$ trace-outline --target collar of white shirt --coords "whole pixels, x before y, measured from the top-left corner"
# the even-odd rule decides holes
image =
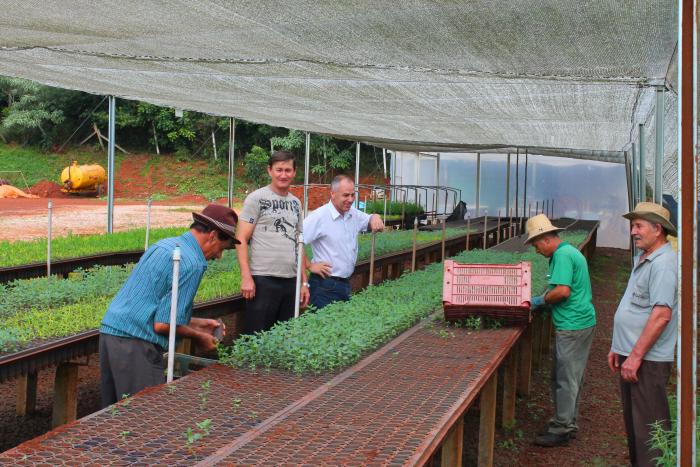
[[[333,204],[333,203],[329,201],[328,204],[330,210],[331,216],[334,221],[338,219],[338,217],[342,216],[344,220],[348,219],[352,216],[351,211],[352,213],[352,206],[350,209],[344,216],[339,212]]]

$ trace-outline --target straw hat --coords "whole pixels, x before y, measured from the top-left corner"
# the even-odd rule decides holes
[[[565,229],[553,226],[551,222],[545,214],[540,214],[529,218],[526,224],[526,229],[528,236],[524,243],[529,243],[539,236],[546,233],[560,231]]]
[[[655,224],[661,224],[667,231],[670,235],[677,236],[677,229],[670,221],[670,214],[669,210],[658,204],[649,202],[639,202],[636,206],[634,210],[623,215],[623,217],[631,220],[636,219],[643,219]]]
[[[233,239],[235,244],[241,243],[235,237],[235,229],[238,221],[238,217],[234,211],[224,206],[213,203],[206,206],[201,213],[192,213],[193,219],[198,222],[220,231],[232,239]]]

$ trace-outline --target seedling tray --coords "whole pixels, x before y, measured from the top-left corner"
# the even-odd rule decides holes
[[[444,263],[443,300],[444,316],[447,321],[455,321],[474,316],[491,318],[500,320],[505,324],[528,324],[531,319],[530,307],[531,293],[531,265],[528,261],[515,264],[462,264],[448,259]]]

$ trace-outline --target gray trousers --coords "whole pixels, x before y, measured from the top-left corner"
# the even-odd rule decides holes
[[[577,420],[579,405],[589,353],[591,347],[593,334],[595,326],[579,330],[566,330],[556,331],[551,377],[551,388],[554,405],[554,416],[549,420],[548,432],[557,434],[568,433],[575,433],[578,429]]]
[[[132,395],[148,387],[165,383],[166,379],[162,355],[162,348],[155,344],[140,339],[121,337],[100,333],[99,348],[101,380],[101,390],[102,408],[106,407],[120,400],[126,395]]]

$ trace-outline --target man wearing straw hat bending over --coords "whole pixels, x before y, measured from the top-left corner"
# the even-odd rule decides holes
[[[630,220],[632,238],[636,247],[641,250],[641,255],[636,258],[627,287],[615,314],[612,344],[608,359],[609,368],[614,372],[620,371],[621,397],[631,465],[646,466],[656,465],[654,459],[662,454],[649,446],[651,424],[659,421],[665,430],[670,430],[670,414],[666,391],[674,359],[677,334],[677,256],[667,240],[667,235],[677,235],[676,229],[670,221],[670,212],[658,204],[640,201],[633,211],[623,216]]]
[[[203,352],[213,350],[217,342],[213,332],[222,324],[217,320],[192,317],[193,300],[207,266],[207,260],[221,258],[224,249],[232,249],[238,241],[233,238],[238,217],[232,209],[211,203],[200,213],[193,213],[193,222],[189,230],[180,236],[164,239],[151,246],[142,256],[125,283],[111,302],[101,323],[99,344],[102,406],[106,407],[120,400],[125,394],[132,395],[141,390],[165,382],[162,353],[168,346],[171,300],[173,280],[173,251],[178,244],[181,251],[176,322],[176,336],[193,338]]]
[[[575,436],[578,429],[577,422],[578,409],[586,367],[596,321],[587,261],[578,249],[559,238],[558,231],[563,230],[552,225],[546,215],[540,214],[529,219],[526,225],[528,236],[526,243],[530,243],[538,253],[550,259],[547,290],[543,295],[532,298],[533,309],[546,304],[551,306],[552,318],[555,328],[555,341],[552,365],[551,382],[552,397],[554,404],[554,416],[550,419],[547,429],[536,437],[535,444],[546,447],[562,446],[568,444],[569,440]]]

